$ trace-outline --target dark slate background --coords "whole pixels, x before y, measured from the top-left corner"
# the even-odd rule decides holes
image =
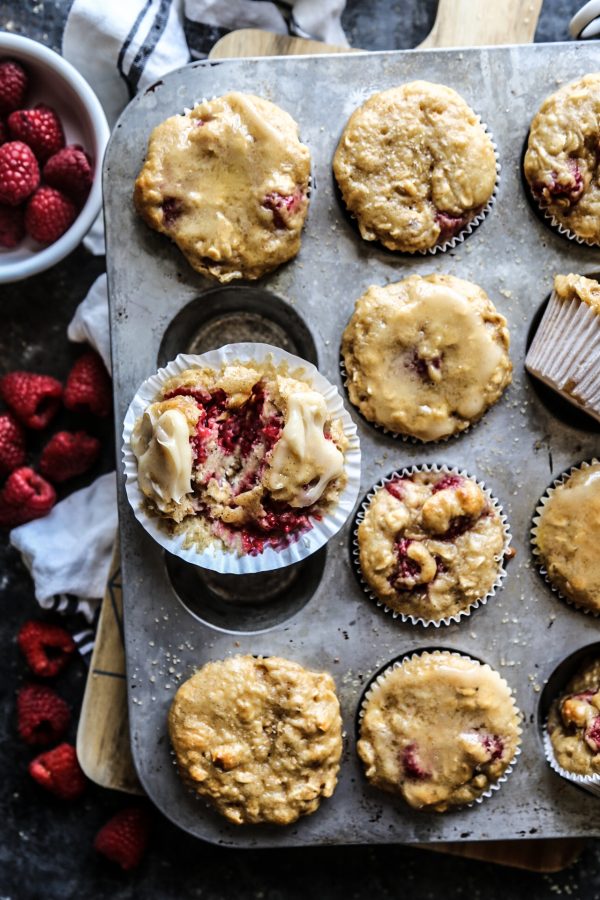
[[[149,853],[138,871],[127,876],[96,856],[92,848],[93,835],[110,815],[128,801],[122,796],[90,785],[84,800],[71,806],[53,800],[27,777],[27,764],[34,754],[15,737],[14,692],[27,676],[14,637],[21,623],[37,612],[31,581],[19,559],[3,540],[0,550],[0,706],[0,900],[27,900],[69,898],[177,898],[285,900],[349,900],[432,897],[498,900],[510,897],[534,899],[555,896],[600,898],[600,852],[597,842],[591,842],[576,865],[559,875],[542,876],[402,847],[362,848],[321,848],[287,851],[226,851],[192,839],[157,814]],[[64,378],[81,348],[67,343],[65,330],[74,310],[104,265],[81,247],[59,266],[26,282],[0,288],[0,372],[23,367]],[[407,48],[421,42],[433,24],[437,0],[349,0],[342,20],[352,46],[373,50]],[[14,0],[0,3],[0,28],[31,36],[59,51],[69,0]],[[536,35],[536,41],[568,40],[567,23],[583,0],[545,0]],[[73,704],[74,716],[70,737],[74,741],[77,715],[87,672],[79,659],[57,681],[57,689]],[[105,439],[104,456],[94,475],[112,468],[114,449],[107,425],[93,426]],[[68,417],[57,424],[69,427]],[[33,461],[39,447],[32,446]]]

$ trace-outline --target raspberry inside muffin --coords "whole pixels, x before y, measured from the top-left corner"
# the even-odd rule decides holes
[[[333,505],[345,483],[344,454],[347,444],[340,419],[331,420],[323,396],[304,382],[270,366],[228,365],[217,371],[192,367],[164,383],[160,396],[146,410],[134,427],[131,444],[138,461],[138,480],[150,510],[160,515],[174,532],[186,531],[186,547],[196,543],[201,549],[214,540],[239,553],[259,554],[267,547],[282,548],[300,537]]]
[[[564,692],[553,704],[548,719],[548,731],[556,761],[565,771],[584,776],[600,775],[600,659],[589,662],[571,679]]]
[[[357,531],[361,572],[370,588],[388,608],[409,616],[435,622],[466,609],[489,592],[499,577],[505,542],[504,528],[499,514],[475,480],[460,475],[429,472],[417,472],[398,476],[378,490],[368,507]]]

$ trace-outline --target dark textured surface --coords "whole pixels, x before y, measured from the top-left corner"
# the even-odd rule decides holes
[[[2,615],[0,623],[0,698],[3,714],[0,724],[0,900],[36,900],[40,898],[167,898],[200,897],[215,900],[235,897],[265,900],[320,898],[464,897],[472,900],[511,897],[543,898],[553,896],[600,898],[600,855],[595,844],[589,846],[576,866],[559,875],[540,876],[400,847],[369,849],[324,848],[282,852],[231,852],[194,841],[157,816],[150,851],[139,872],[125,876],[96,857],[92,849],[93,835],[110,814],[127,802],[124,797],[90,786],[84,801],[69,807],[51,799],[28,778],[25,768],[34,754],[15,738],[14,692],[27,675],[14,640],[19,624],[37,612],[30,578],[14,553],[3,545],[1,561]],[[2,372],[25,366],[63,377],[80,349],[69,345],[64,332],[75,307],[104,264],[81,249],[50,272],[21,284],[0,288]],[[349,0],[343,21],[352,44],[368,49],[387,49],[413,46],[425,37],[435,16],[435,0]],[[70,0],[15,0],[0,3],[0,27],[26,34],[58,49]],[[568,19],[579,6],[578,0],[546,0],[536,35],[538,40],[566,40]],[[78,660],[58,679],[56,687],[74,706],[72,738],[85,678],[84,667]],[[110,467],[111,447],[107,445],[99,471]]]

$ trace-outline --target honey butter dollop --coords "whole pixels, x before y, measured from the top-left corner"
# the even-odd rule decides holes
[[[344,457],[334,442],[325,436],[325,427],[330,417],[323,396],[317,392],[292,379],[278,378],[278,386],[286,401],[285,424],[280,437],[274,449],[264,480],[265,486],[276,501],[286,502],[295,507],[307,507],[318,501],[330,482],[337,478],[343,473]]]
[[[170,400],[151,404],[137,421],[132,432],[131,447],[138,461],[138,483],[145,496],[152,500],[162,512],[171,512],[173,504],[179,504],[185,496],[192,491],[191,481],[193,458],[190,436],[198,416],[198,410],[190,398],[178,397]]]

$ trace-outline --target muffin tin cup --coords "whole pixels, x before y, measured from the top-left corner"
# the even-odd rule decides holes
[[[544,218],[553,229],[562,236],[571,241],[573,241],[582,246],[586,246],[598,249],[599,243],[582,237],[569,230],[546,209],[540,206],[535,197],[533,197],[543,215]]]
[[[360,505],[355,521],[352,537],[352,562],[364,593],[381,608],[393,618],[399,618],[402,622],[427,627],[432,625],[436,628],[458,622],[463,618],[470,616],[473,610],[486,605],[489,600],[494,597],[501,586],[507,574],[503,564],[501,564],[495,582],[484,596],[475,600],[465,608],[450,616],[446,616],[439,619],[428,619],[403,613],[388,606],[372,589],[365,578],[361,569],[358,539],[358,529],[375,494],[398,476],[402,477],[420,472],[430,472],[464,477],[476,482],[500,518],[504,534],[504,542],[502,554],[494,558],[500,563],[505,557],[509,549],[511,538],[508,522],[500,504],[483,482],[473,478],[466,471],[445,465],[431,464],[409,466],[393,472],[375,484]]]
[[[359,733],[361,724],[365,714],[367,702],[372,695],[374,686],[383,684],[387,675],[395,669],[400,667],[406,662],[419,657],[428,656],[433,656],[443,653],[477,662],[483,667],[495,673],[500,681],[507,689],[512,699],[517,723],[521,718],[521,714],[514,700],[514,694],[507,682],[494,670],[487,663],[483,663],[467,654],[449,650],[428,650],[408,654],[388,667],[371,681],[363,696],[358,713]],[[517,729],[519,743],[516,748],[514,755],[510,763],[498,780],[489,786],[487,790],[469,803],[450,807],[446,812],[450,812],[455,810],[471,808],[489,798],[505,783],[512,772],[521,753],[520,743],[522,730],[518,724]]]
[[[498,149],[492,133],[488,126],[477,116],[478,122],[492,142],[495,159],[496,177],[493,191],[488,201],[480,211],[455,235],[442,243],[439,243],[430,248],[418,250],[410,254],[412,256],[419,255],[434,255],[439,252],[444,252],[455,248],[463,242],[484,220],[491,211],[496,199],[500,180],[501,166],[499,159]]]
[[[537,545],[537,533],[541,514],[545,505],[548,501],[556,488],[566,482],[571,475],[592,465],[600,463],[600,459],[594,457],[589,461],[585,461],[566,470],[548,487],[538,502],[532,522],[530,537],[532,551],[536,565],[540,573],[553,592],[562,600],[577,610],[595,618],[600,617],[600,611],[594,611],[578,603],[561,592],[559,588],[553,583],[542,560],[541,553]]]
[[[563,301],[553,291],[526,358],[525,367],[534,376],[549,386],[573,405],[600,421],[600,321],[598,316],[588,304],[575,298],[570,301]],[[566,390],[567,385],[575,386]]]
[[[551,739],[547,728],[548,724],[547,719],[544,723],[543,734],[543,742],[545,755],[548,762],[553,771],[566,780],[584,789],[595,796],[600,796],[600,775],[594,776],[585,776],[570,772],[559,765],[555,757]]]
[[[224,574],[249,574],[281,568],[301,561],[325,545],[342,527],[354,508],[360,487],[361,456],[357,429],[346,409],[336,388],[326,380],[312,364],[279,348],[266,344],[248,342],[228,345],[200,355],[181,354],[141,385],[130,404],[124,419],[122,454],[127,498],[137,520],[157,543],[170,552],[192,564]],[[283,365],[323,395],[330,415],[341,420],[348,443],[345,453],[346,483],[333,507],[320,521],[311,516],[312,528],[281,550],[268,547],[259,555],[238,555],[219,546],[217,539],[204,549],[184,546],[186,531],[172,536],[160,525],[160,516],[151,514],[138,484],[136,458],[131,447],[131,434],[136,421],[143,413],[149,404],[155,401],[164,383],[170,378],[193,366],[203,366],[220,369],[223,365],[241,361],[249,363],[271,362],[276,366]]]

